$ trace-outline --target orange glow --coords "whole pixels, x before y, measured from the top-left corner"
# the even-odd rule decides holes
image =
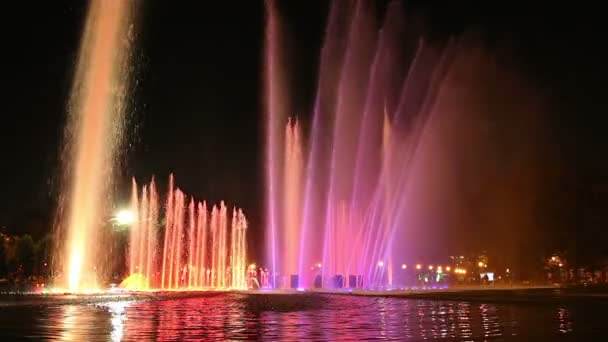
[[[417,264],[416,267],[417,270],[419,270],[423,267],[422,266],[421,264]]]
[[[446,271],[449,272],[451,271],[451,267],[450,266],[446,266]]]

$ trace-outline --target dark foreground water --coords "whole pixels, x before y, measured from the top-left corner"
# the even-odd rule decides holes
[[[89,300],[83,298],[65,297],[42,298],[29,296],[16,299],[0,299],[0,341],[11,341],[21,339],[47,339],[76,341],[115,340],[224,340],[228,339],[301,340],[366,340],[370,339],[409,340],[442,339],[451,340],[554,340],[565,339],[580,340],[599,339],[608,335],[608,322],[606,314],[606,302],[602,300],[535,301],[532,294],[529,300],[491,302],[477,299],[452,301],[387,297],[374,297],[310,294],[295,294],[291,295],[222,293],[195,297],[164,299],[127,296]]]

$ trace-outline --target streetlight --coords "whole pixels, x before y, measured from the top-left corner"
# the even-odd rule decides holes
[[[121,210],[115,215],[114,219],[118,225],[128,225],[132,224],[137,221],[136,220],[136,216],[133,212],[129,210],[125,209]]]

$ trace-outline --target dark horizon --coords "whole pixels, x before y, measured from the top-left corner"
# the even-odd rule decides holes
[[[264,7],[263,0],[246,4],[202,5],[195,2],[175,4],[142,2],[138,19],[139,33],[134,61],[137,84],[130,101],[131,110],[119,179],[119,204],[127,200],[128,184],[132,176],[143,182],[155,174],[163,194],[169,173],[175,173],[176,184],[188,194],[213,202],[224,200],[245,210],[252,225],[248,237],[257,259],[262,258],[263,218],[263,89]],[[512,68],[523,74],[543,100],[542,141],[549,162],[539,171],[547,177],[542,192],[537,230],[533,231],[540,250],[526,253],[529,258],[559,250],[568,250],[574,258],[584,262],[608,256],[605,207],[608,203],[608,165],[601,152],[607,147],[602,135],[605,122],[601,97],[601,34],[587,7],[563,8],[512,4],[509,8],[479,7],[471,3],[443,6],[404,1],[413,37],[420,35],[433,42],[445,42],[449,36],[472,35],[504,68]],[[81,1],[30,4],[21,3],[2,20],[3,32],[9,33],[3,71],[9,88],[4,100],[5,121],[1,144],[5,163],[0,175],[4,181],[0,212],[0,225],[18,233],[28,233],[35,229],[45,232],[51,229],[60,170],[59,158],[67,103],[86,5]],[[293,2],[279,6],[290,40],[287,47],[292,75],[294,113],[306,124],[309,119],[316,86],[317,66],[328,8],[325,0],[303,3]],[[474,244],[456,240],[445,244],[449,253],[472,253],[457,246],[493,246],[491,228],[489,234],[479,234],[471,228],[453,233],[481,239]],[[508,145],[520,131],[505,113],[489,123],[508,126],[497,137],[504,135],[505,151],[516,153],[517,145]],[[382,14],[387,1],[378,1],[378,14]]]

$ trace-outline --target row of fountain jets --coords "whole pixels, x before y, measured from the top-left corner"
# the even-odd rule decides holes
[[[222,289],[228,288],[239,289],[246,289],[246,242],[247,220],[242,210],[235,207],[232,211],[231,220],[228,216],[228,209],[223,201],[209,210],[205,201],[199,203],[192,197],[188,200],[186,195],[178,188],[174,188],[174,179],[171,174],[169,181],[169,188],[166,201],[164,220],[164,231],[159,220],[159,198],[154,179],[140,189],[134,179],[132,183],[131,209],[137,218],[130,227],[129,248],[129,277],[124,280],[122,286],[131,290],[141,290],[160,289],[164,290],[209,288]]]

